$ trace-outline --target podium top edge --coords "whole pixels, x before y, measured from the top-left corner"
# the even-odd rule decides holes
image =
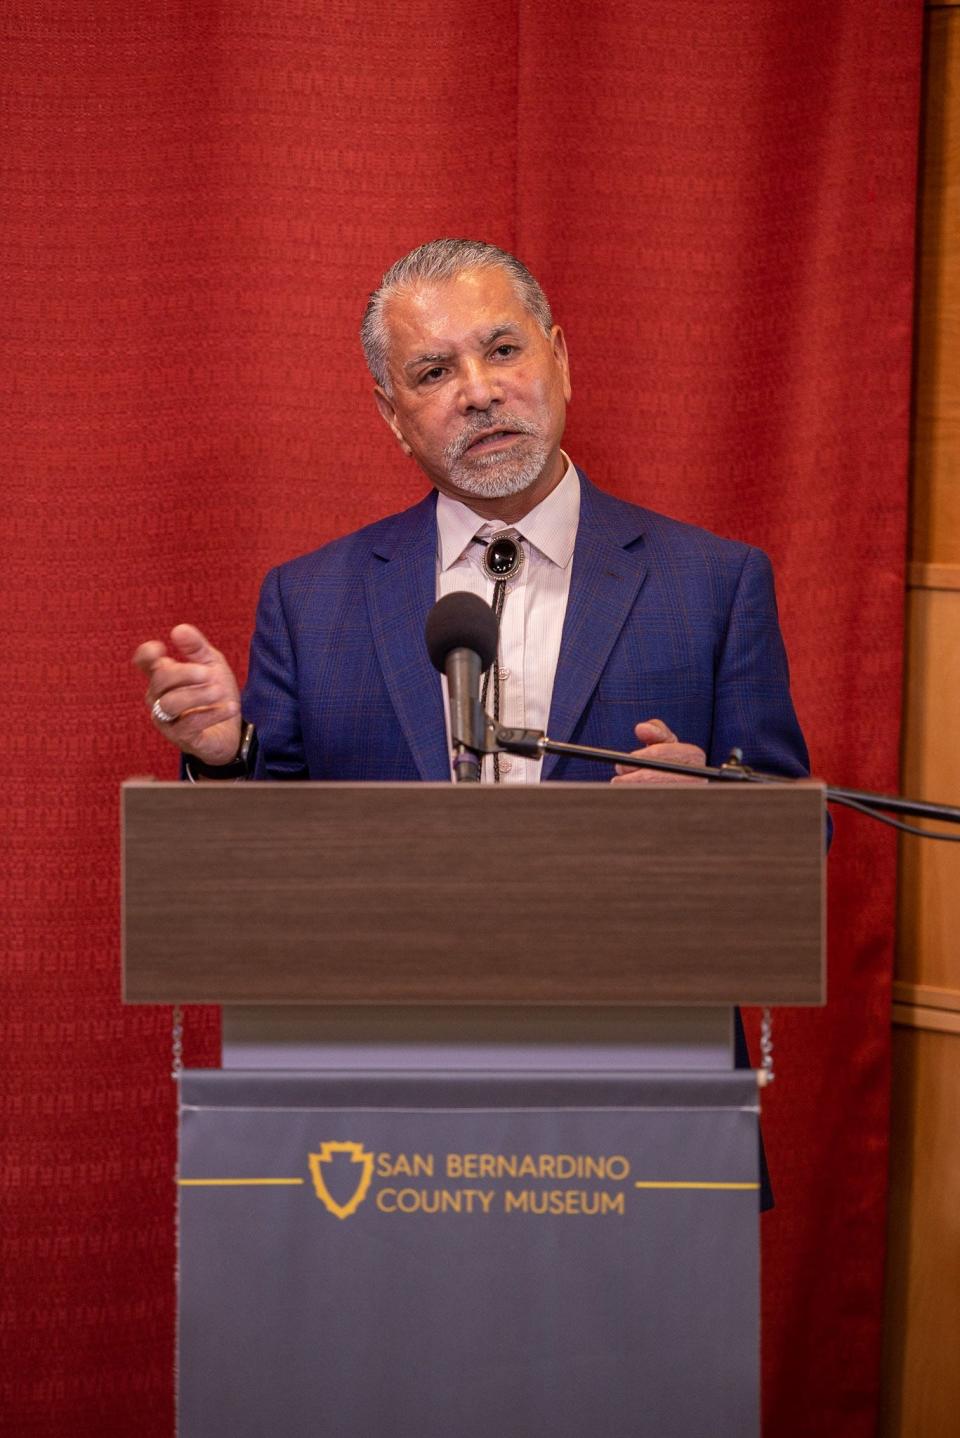
[[[160,779],[152,775],[133,775],[121,781],[121,790],[150,789],[188,791],[199,788],[205,794],[219,790],[231,792],[253,788],[290,791],[307,789],[340,790],[453,790],[459,792],[473,792],[493,790],[493,785],[456,784],[451,781],[403,781],[259,780],[243,783],[214,781],[200,785],[189,785],[180,780]],[[825,791],[827,782],[816,778],[788,779],[766,783],[718,781],[700,786],[690,792],[702,794],[705,789],[740,793],[770,790],[782,791],[795,789]],[[499,793],[570,791],[597,791],[598,782],[573,782],[548,780],[544,783],[519,785],[498,785]],[[612,792],[631,792],[633,785],[608,786]],[[666,783],[652,787],[658,790],[676,790],[678,786]],[[649,793],[651,789],[645,785],[643,792]]]

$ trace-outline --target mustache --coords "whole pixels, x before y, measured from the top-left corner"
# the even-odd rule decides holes
[[[479,415],[477,420],[469,424],[445,449],[444,456],[448,464],[459,460],[478,436],[492,429],[503,430],[528,435],[538,435],[537,427],[529,421],[519,416],[503,415],[493,421],[487,416]]]

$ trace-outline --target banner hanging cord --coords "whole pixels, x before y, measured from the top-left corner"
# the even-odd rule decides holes
[[[769,1007],[764,1007],[762,1011],[760,1036],[761,1068],[764,1075],[764,1084],[770,1084],[775,1080],[774,1064],[773,1021],[772,1012]]]
[[[179,1004],[172,1007],[171,1046],[171,1060],[172,1064],[171,1077],[176,1084],[180,1081],[183,1069],[183,1010]]]

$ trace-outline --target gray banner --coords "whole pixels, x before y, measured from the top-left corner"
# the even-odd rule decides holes
[[[570,1078],[254,1074],[207,1071],[184,1074],[181,1091],[179,1426],[180,1438],[313,1438],[574,1438],[753,1438],[758,1432],[758,1255],[757,1092],[752,1074]]]

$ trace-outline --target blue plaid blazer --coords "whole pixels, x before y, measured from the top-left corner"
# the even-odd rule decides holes
[[[716,764],[738,745],[751,765],[792,776],[807,772],[807,751],[793,708],[769,562],[763,552],[619,500],[596,489],[580,471],[581,507],[569,596],[547,734],[553,739],[622,750],[634,748],[633,724],[658,716],[684,741],[699,744]],[[263,584],[243,704],[244,716],[257,724],[260,746],[256,778],[445,781],[449,776],[441,687],[423,642],[426,616],[435,601],[436,493],[416,505],[271,571]],[[542,762],[544,779],[607,781],[612,768],[551,755]]]

